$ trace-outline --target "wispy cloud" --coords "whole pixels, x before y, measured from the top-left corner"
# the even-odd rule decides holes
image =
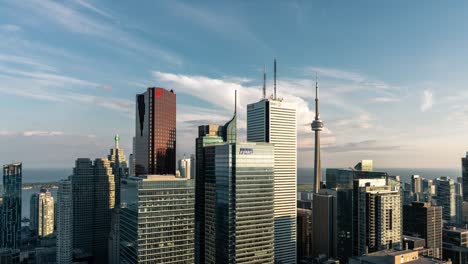
[[[34,130],[32,131],[25,131],[21,134],[24,136],[30,137],[31,136],[60,136],[64,135],[64,132],[60,131],[48,131]]]
[[[30,66],[34,68],[40,70],[51,71],[55,71],[58,70],[54,67],[38,62],[35,60],[21,56],[17,56],[8,54],[1,54],[0,52],[0,61],[7,63],[22,64],[20,65]]]
[[[87,1],[83,0],[75,0],[76,3],[85,8],[97,14],[106,18],[112,19],[113,17],[108,13],[103,10],[98,8]]]
[[[424,112],[430,109],[433,105],[433,92],[429,90],[424,90],[422,98],[422,102],[420,108],[421,111]]]
[[[347,144],[326,147],[325,146],[324,151],[329,152],[370,152],[387,151],[399,149],[401,148],[401,146],[395,145],[389,145],[379,141],[375,140],[365,140],[365,141],[346,143]]]
[[[18,32],[22,30],[22,28],[20,26],[11,24],[1,24],[0,26],[0,30],[8,32]]]
[[[371,102],[380,103],[389,103],[400,102],[401,100],[400,98],[392,97],[375,97],[370,99]]]

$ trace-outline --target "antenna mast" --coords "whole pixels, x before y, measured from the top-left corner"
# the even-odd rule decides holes
[[[264,64],[263,75],[263,99],[266,99],[266,67]]]
[[[234,114],[236,114],[237,110],[237,90],[235,90],[235,109]]]
[[[276,76],[277,72],[276,61],[276,57],[274,60],[274,98],[276,101],[277,96],[276,98]]]

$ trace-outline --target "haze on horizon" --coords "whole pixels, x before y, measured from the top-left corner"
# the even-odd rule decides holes
[[[130,155],[135,123],[135,95],[153,85],[173,89],[177,95],[177,156],[193,154],[198,124],[223,124],[233,116],[234,90],[238,90],[239,131],[241,140],[245,138],[246,105],[261,99],[263,64],[267,69],[267,93],[272,94],[273,58],[278,60],[278,96],[298,105],[298,167],[313,167],[313,134],[309,126],[314,116],[313,108],[315,72],[319,75],[321,117],[325,125],[322,135],[322,167],[348,167],[363,159],[373,159],[377,168],[460,168],[460,159],[468,149],[468,91],[467,58],[468,34],[464,28],[468,21],[464,11],[468,6],[466,2],[412,1],[373,2],[369,1],[337,2],[271,1],[235,2],[219,5],[214,1],[206,1],[196,6],[190,1],[141,1],[137,5],[127,2],[84,0],[58,1],[43,0],[13,1],[0,0],[0,110],[4,115],[0,127],[0,160],[3,164],[13,161],[23,161],[25,167],[72,167],[77,157],[104,157],[113,144],[113,135],[119,133],[125,153]]]

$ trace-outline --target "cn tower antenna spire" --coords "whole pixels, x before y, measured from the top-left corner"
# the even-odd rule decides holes
[[[315,118],[311,125],[311,127],[315,134],[315,138],[314,159],[314,193],[318,193],[321,187],[321,183],[322,179],[321,174],[321,166],[320,143],[320,133],[323,129],[323,123],[320,118],[319,109],[319,97],[318,78],[316,72],[315,95]]]

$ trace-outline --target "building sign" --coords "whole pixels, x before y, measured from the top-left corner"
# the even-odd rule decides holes
[[[239,154],[248,155],[253,154],[253,149],[251,148],[240,148],[239,153]]]

